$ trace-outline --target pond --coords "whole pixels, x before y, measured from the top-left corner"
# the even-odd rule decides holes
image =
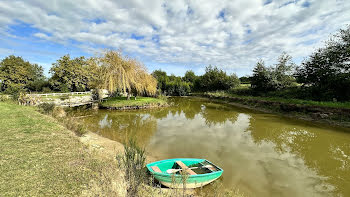
[[[129,137],[136,137],[138,142],[146,147],[147,153],[158,159],[189,157],[208,159],[225,170],[221,181],[227,188],[234,187],[250,196],[350,196],[350,129],[337,128],[283,117],[277,115],[264,113],[235,107],[230,105],[212,101],[202,98],[189,97],[185,98],[174,97],[168,100],[174,104],[168,108],[128,111],[86,110],[76,110],[73,115],[80,116],[90,130],[110,139],[122,142]]]

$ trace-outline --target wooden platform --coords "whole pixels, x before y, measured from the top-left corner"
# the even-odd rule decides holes
[[[187,173],[191,175],[196,175],[196,173],[192,170],[187,167],[182,161],[176,161],[176,162],[184,171],[185,169]]]

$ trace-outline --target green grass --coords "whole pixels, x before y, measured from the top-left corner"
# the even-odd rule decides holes
[[[71,132],[60,125],[51,117],[43,115],[36,111],[35,108],[16,105],[10,103],[0,102],[0,194],[3,196],[72,196],[81,195],[82,191],[90,191],[90,183],[99,183],[104,179],[100,177],[106,169],[112,169],[111,164],[96,158],[93,154],[91,154]],[[104,185],[108,185],[107,181],[102,181]]]
[[[303,105],[316,106],[328,107],[341,108],[350,108],[350,102],[330,102],[314,101],[310,100],[294,99],[289,99],[277,97],[270,97],[250,96],[245,96],[233,94],[221,91],[217,91],[219,92],[212,92],[206,93],[213,96],[223,97],[224,96],[241,98],[258,100],[265,101],[282,102],[280,103],[295,104]]]
[[[161,99],[150,97],[137,97],[136,101],[133,96],[128,101],[126,97],[113,97],[115,98],[110,98],[107,100],[101,103],[102,106],[107,107],[115,107],[134,106],[140,106],[151,105],[166,104],[166,101]]]

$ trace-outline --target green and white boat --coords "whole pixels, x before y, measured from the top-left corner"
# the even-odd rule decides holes
[[[146,166],[152,175],[162,184],[170,188],[183,188],[185,184],[185,188],[194,188],[201,187],[219,178],[222,174],[223,170],[209,161],[204,159],[188,158],[177,158],[171,159],[163,160],[147,164]],[[184,170],[187,173],[183,173]]]

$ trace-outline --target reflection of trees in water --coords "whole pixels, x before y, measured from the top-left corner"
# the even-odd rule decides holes
[[[143,145],[147,144],[151,136],[153,135],[157,128],[157,124],[156,119],[147,113],[142,113],[135,111],[126,111],[122,112],[112,111],[111,112],[101,111],[97,116],[89,117],[85,118],[85,123],[87,123],[89,128],[100,134],[105,137],[121,142],[125,142],[129,137],[135,137],[140,144]]]
[[[256,143],[272,142],[275,146],[275,149],[282,154],[290,152],[296,155],[311,169],[316,169],[319,175],[329,177],[328,182],[333,185],[338,186],[336,192],[342,191],[343,195],[350,196],[350,188],[347,187],[350,183],[350,147],[349,142],[350,138],[347,133],[337,131],[333,128],[328,128],[324,126],[320,127],[302,122],[298,122],[297,124],[290,124],[292,120],[288,120],[274,116],[267,119],[262,115],[251,120],[251,124],[252,136]],[[267,125],[266,123],[267,120],[271,120]]]
[[[161,108],[155,111],[149,112],[152,116],[158,119],[162,119],[169,116],[174,117],[179,116],[183,113],[186,119],[193,120],[195,116],[200,114],[205,120],[205,123],[209,126],[216,124],[222,124],[228,121],[235,122],[237,118],[238,114],[236,111],[232,111],[232,109],[224,105],[212,102],[208,102],[208,100],[204,100],[196,98],[181,98],[175,97],[168,100],[172,103],[172,106],[167,108]]]
[[[202,107],[201,115],[205,120],[205,122],[209,127],[216,124],[223,124],[227,121],[229,121],[233,123],[237,120],[238,112],[232,110],[221,104],[220,104],[208,102],[202,105],[205,107]]]

